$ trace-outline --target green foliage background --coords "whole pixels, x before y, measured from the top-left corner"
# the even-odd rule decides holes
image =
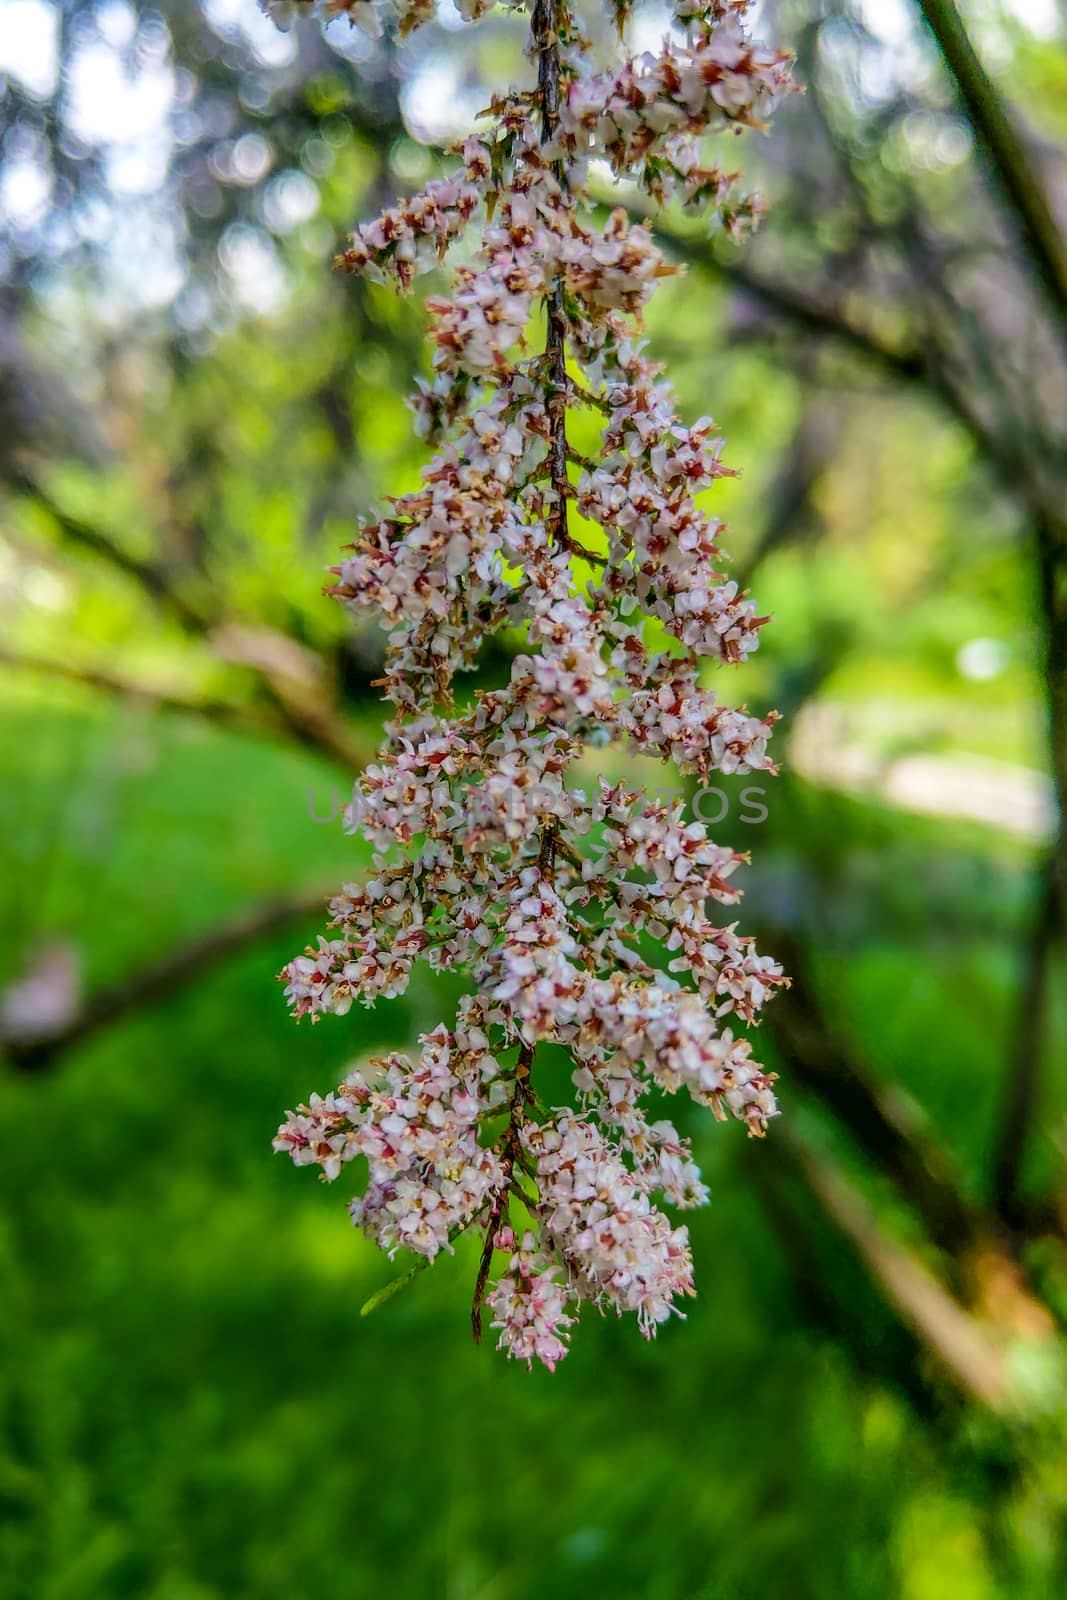
[[[1048,1600],[1067,1591],[1066,1276],[1062,1222],[1011,1246],[1034,1298],[1023,1321],[997,1324],[998,1279],[982,1292],[1013,1402],[1000,1413],[962,1391],[871,1260],[820,1202],[789,1149],[850,1184],[878,1233],[965,1302],[969,1290],[900,1192],[792,1071],[773,1035],[758,1044],[781,1075],[782,1124],[761,1144],[682,1110],[713,1200],[690,1220],[699,1298],[652,1343],[589,1310],[558,1373],[528,1373],[470,1342],[471,1241],[367,1318],[359,1308],[398,1271],[350,1228],[342,1194],[270,1154],[280,1115],[370,1051],[406,1047],[450,1012],[456,990],[422,974],[402,999],[311,1028],[289,1021],[273,974],[321,925],[314,917],[251,945],[37,1070],[0,1064],[0,1586],[1,1600],[422,1600],[882,1600]],[[202,325],[140,313],[116,329],[101,310],[107,258],[51,259],[45,227],[10,270],[14,378],[54,385],[48,429],[5,411],[0,593],[9,659],[0,683],[0,989],[16,981],[51,940],[72,945],[90,996],[274,893],[340,885],[365,863],[359,844],[311,818],[353,775],[281,725],[277,683],[222,640],[236,622],[272,657],[315,665],[299,704],[326,710],[365,748],[379,737],[373,632],[356,635],[321,595],[321,571],[374,498],[409,487],[421,458],[401,400],[422,360],[420,305],[330,279],[324,264],[353,216],[433,171],[435,158],[392,107],[378,117],[366,61],[319,56],[284,73],[245,58],[210,6],[161,6],[177,58],[271,139],[275,168],[315,177],[316,213],[272,240],[286,292],[255,315],[217,267],[216,245],[256,213],[257,193],[226,189],[218,225],[180,190],[190,283],[208,257],[213,313]],[[754,664],[721,685],[724,695],[787,710],[766,823],[743,825],[734,784],[723,839],[752,851],[750,918],[802,941],[825,1017],[906,1124],[937,1143],[965,1205],[984,1206],[1046,842],[1005,814],[999,827],[895,804],[884,780],[905,757],[990,761],[1039,787],[1049,768],[1041,637],[1026,504],[998,483],[974,438],[921,382],[885,383],[849,351],[750,325],[719,270],[697,270],[662,293],[648,328],[690,418],[713,410],[743,477],[718,486],[714,505],[773,625]],[[1019,7],[973,4],[967,18],[1046,141],[1064,139],[1061,37],[1024,26]],[[1067,1116],[1067,1000],[1060,947],[1050,968],[1039,1114],[1025,1160],[1025,1191],[1060,1206]],[[901,175],[964,232],[976,164],[935,171],[889,115],[859,152],[891,248]],[[812,233],[776,145],[752,155],[777,203],[782,257],[803,283],[835,248],[844,214],[823,201]],[[831,712],[869,777],[859,786],[793,768],[789,735],[812,707]],[[155,708],[158,686],[268,721],[272,738]],[[517,41],[502,28],[463,69],[478,84],[513,70]],[[128,12],[139,40],[157,13],[87,2],[69,7],[72,32]],[[164,576],[162,595],[87,545],[79,524]],[[810,20],[865,11],[864,7],[772,7],[783,35],[803,42]],[[792,482],[805,420],[818,415],[822,442],[804,495]],[[960,652],[977,640],[996,645],[994,674],[968,677]],[[795,514],[787,535],[765,544],[780,495]],[[108,694],[76,680],[87,670],[112,672],[126,689]],[[600,751],[585,772],[622,773],[621,757]],[[426,64],[414,55],[396,71],[402,87]]]

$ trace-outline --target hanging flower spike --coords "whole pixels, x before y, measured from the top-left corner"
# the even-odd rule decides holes
[[[727,471],[709,418],[685,426],[639,335],[641,308],[669,267],[647,229],[617,210],[599,225],[585,185],[589,159],[602,158],[661,202],[672,195],[735,230],[760,209],[721,169],[703,166],[697,139],[710,129],[758,127],[789,82],[787,59],[746,37],[743,0],[680,0],[662,48],[595,75],[567,0],[534,0],[529,19],[534,84],[494,101],[490,131],[464,141],[456,170],[359,228],[339,265],[404,290],[472,227],[481,248],[455,272],[451,297],[429,299],[434,374],[413,400],[418,429],[437,449],[418,486],[360,528],[329,591],[354,612],[377,611],[389,636],[383,685],[395,709],[379,759],[362,776],[345,819],[373,845],[373,875],[332,902],[332,934],[282,973],[295,1014],[340,1013],[401,993],[416,962],[462,971],[472,986],[453,1024],[423,1036],[418,1060],[392,1054],[287,1117],[274,1146],[332,1181],[356,1155],[368,1161],[367,1188],[350,1206],[354,1221],[388,1253],[405,1247],[429,1261],[472,1227],[484,1235],[471,1320],[479,1337],[484,1303],[506,1354],[551,1368],[563,1357],[580,1302],[634,1314],[646,1338],[694,1291],[688,1236],[654,1202],[693,1207],[708,1197],[686,1139],[643,1109],[650,1091],[679,1091],[760,1136],[777,1110],[771,1081],[741,1034],[784,978],[777,964],[709,910],[740,899],[731,878],[742,861],[675,805],[604,781],[593,795],[567,781],[586,744],[609,741],[692,774],[774,772],[766,747],[774,723],[722,704],[701,682],[703,660],[737,664],[756,648],[765,617],[720,571],[719,528],[695,499]],[[525,637],[506,686],[455,707],[455,675],[475,666],[485,636],[506,626]],[[566,1048],[574,1061],[575,1105],[546,1109],[537,1097],[535,1052],[542,1041]],[[383,14],[409,29],[432,14],[431,0],[330,0],[360,26],[377,27]],[[597,459],[578,457],[569,440],[569,415],[593,411],[603,424]],[[656,966],[644,957],[651,940],[665,955]],[[595,550],[582,526],[602,530]]]

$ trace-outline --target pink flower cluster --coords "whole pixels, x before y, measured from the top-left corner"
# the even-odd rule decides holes
[[[380,1079],[370,1084],[362,1072],[353,1072],[333,1095],[314,1097],[299,1113],[290,1113],[273,1144],[291,1156],[297,1165],[319,1165],[326,1180],[334,1181],[344,1164],[361,1155],[368,1160],[368,1183],[363,1196],[350,1204],[353,1220],[389,1254],[403,1246],[431,1260],[497,1196],[505,1176],[497,1153],[479,1144],[479,1121],[499,1106],[505,1092],[496,1062],[485,1047],[484,1037],[459,1026],[454,1040],[442,1026],[422,1039],[422,1052],[416,1065],[400,1054],[379,1062]]]
[[[281,30],[286,31],[298,17],[314,12],[329,20],[342,15],[347,16],[351,25],[359,28],[370,37],[378,38],[383,30],[383,21],[395,21],[404,33],[433,18],[434,0],[260,0],[261,9]],[[472,0],[478,11],[469,13],[466,4],[462,8],[466,14],[482,14],[490,0]]]
[[[715,207],[729,230],[734,233],[757,220],[761,209],[755,196],[733,197],[737,174],[702,165],[697,137],[718,125],[759,127],[775,99],[791,87],[787,57],[746,37],[739,9],[684,7],[693,26],[690,42],[626,60],[619,70],[572,81],[561,114],[561,132],[574,151],[605,155],[616,173],[641,179],[653,198],[661,203],[676,195],[689,208]]]
[[[398,289],[408,289],[417,271],[440,263],[454,239],[459,238],[484,204],[484,187],[489,174],[489,152],[480,140],[472,137],[461,146],[465,164],[463,172],[430,182],[425,189],[356,229],[349,248],[341,255],[337,264],[350,271],[362,273],[376,281],[393,280]]]
[[[458,170],[359,228],[340,264],[403,289],[476,222],[478,246],[455,272],[451,295],[429,299],[434,371],[413,401],[418,429],[436,449],[417,486],[360,527],[329,591],[354,612],[375,611],[388,634],[383,686],[395,709],[380,756],[363,774],[345,818],[374,848],[372,875],[333,900],[331,935],[285,968],[287,994],[296,1015],[338,1014],[403,992],[417,963],[463,974],[471,987],[454,1024],[424,1036],[418,1061],[390,1055],[289,1116],[274,1144],[332,1181],[355,1155],[367,1159],[369,1180],[351,1215],[381,1247],[433,1257],[469,1227],[483,1234],[473,1321],[486,1306],[505,1352],[552,1367],[562,1357],[581,1302],[632,1314],[647,1337],[694,1291],[688,1235],[660,1206],[700,1206],[708,1197],[687,1140],[650,1108],[676,1091],[761,1135],[776,1111],[773,1087],[744,1034],[783,977],[777,964],[711,908],[739,902],[734,875],[744,860],[683,811],[620,784],[581,782],[576,765],[591,744],[656,758],[688,774],[774,772],[767,750],[774,720],[721,704],[706,672],[745,661],[767,619],[722,571],[718,524],[702,500],[727,471],[711,420],[685,425],[640,336],[640,308],[669,267],[646,228],[620,210],[598,223],[584,183],[590,156],[643,177],[656,196],[676,191],[727,218],[733,182],[700,167],[694,140],[710,128],[756,124],[788,82],[784,57],[747,39],[738,0],[679,0],[676,35],[658,53],[594,76],[567,0],[534,0],[529,9],[535,84],[494,102],[492,127],[460,148]],[[479,665],[484,638],[505,629],[521,643],[502,686],[460,697],[460,675]],[[543,1104],[537,1050],[551,1044],[571,1056],[574,1105]],[[593,459],[573,448],[574,420],[597,418],[601,442]],[[410,25],[426,16],[422,4],[397,8]]]

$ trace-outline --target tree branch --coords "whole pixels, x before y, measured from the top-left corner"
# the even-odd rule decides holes
[[[169,609],[187,630],[199,633],[206,632],[212,620],[183,596],[176,586],[171,572],[162,564],[143,560],[126,551],[94,526],[64,510],[36,479],[22,469],[16,469],[9,474],[12,486],[41,507],[56,525],[67,540],[87,550],[135,581],[158,603]]]
[[[885,1232],[859,1192],[842,1171],[821,1154],[817,1160],[793,1134],[776,1141],[838,1231],[848,1239],[888,1303],[934,1355],[945,1372],[968,1399],[996,1411],[1004,1410],[1007,1404],[1005,1354],[979,1320],[964,1309],[935,1276],[910,1250]]]
[[[1044,631],[1044,655],[1049,743],[1052,773],[1059,811],[1059,829],[1055,850],[1055,866],[1061,929],[1067,921],[1067,520],[1039,511],[1036,516],[1035,538],[1037,549],[1039,599]]]
[[[1054,856],[1042,868],[1039,901],[1025,953],[1024,971],[1009,1043],[992,1166],[992,1202],[999,1217],[1013,1230],[1025,1226],[1029,1218],[1020,1196],[1021,1177],[1028,1138],[1038,1108],[1050,948],[1056,931],[1058,899]]]
[[[1067,245],[1052,211],[1041,176],[1034,161],[972,45],[954,0],[918,0],[919,8],[942,53],[975,131],[988,153],[1005,200],[1017,218],[1029,256],[1064,330],[1067,334]]]
[[[12,1066],[21,1072],[34,1073],[50,1067],[62,1053],[88,1040],[108,1025],[118,1022],[180,989],[216,965],[222,959],[325,906],[331,892],[318,888],[276,896],[249,908],[142,967],[112,985],[104,987],[86,1001],[74,1017],[59,1028],[45,1035],[15,1034],[0,1035],[0,1050]]]
[[[848,314],[828,296],[812,293],[793,282],[787,282],[755,269],[741,257],[728,258],[704,242],[660,224],[656,232],[671,243],[673,254],[720,276],[806,332],[832,339],[875,363],[894,380],[912,383],[925,381],[930,377],[926,355],[921,348],[894,344]]]
[[[1027,1145],[1040,1104],[1042,1047],[1048,998],[1048,968],[1055,944],[1067,931],[1067,560],[1067,528],[1040,514],[1035,532],[1041,612],[1044,626],[1045,680],[1052,770],[1058,808],[1058,828],[1051,852],[1043,868],[1037,908],[1027,947],[1015,1022],[1009,1046],[992,1168],[992,1200],[997,1212],[1010,1227],[1020,1230],[1035,1220],[1021,1198],[1020,1186]]]
[[[91,525],[65,511],[34,478],[19,470],[12,481],[17,489],[40,505],[58,526],[62,534],[138,583],[158,604],[171,611],[186,631],[211,643],[236,630],[223,626],[224,619],[195,605],[181,593],[167,567],[135,557]],[[282,725],[298,743],[327,757],[353,773],[371,760],[372,751],[335,713],[332,706],[305,692],[294,693],[283,672],[273,671],[268,664],[246,657],[238,663],[252,674]]]
[[[857,1144],[889,1179],[923,1221],[932,1240],[959,1262],[988,1248],[995,1235],[995,1226],[967,1204],[943,1151],[908,1118],[899,1099],[873,1081],[824,1014],[808,970],[809,963],[798,941],[776,928],[771,944],[791,976],[791,987],[778,993],[765,1024],[785,1057],[792,1077],[822,1100]]]
[[[226,725],[272,735],[287,735],[288,731],[277,721],[252,707],[222,700],[188,696],[140,681],[125,678],[97,667],[71,664],[47,658],[16,653],[0,645],[0,662],[12,670],[30,672],[79,684],[125,698],[142,701],[161,711],[191,714]]]
[[[887,1307],[906,1337],[898,1342],[872,1336],[868,1306],[856,1296],[853,1275],[842,1270],[839,1230],[807,1182],[803,1171],[786,1151],[784,1160],[765,1160],[763,1145],[744,1145],[744,1167],[781,1247],[782,1266],[802,1315],[849,1355],[858,1372],[880,1384],[897,1383],[918,1413],[933,1424],[944,1409],[929,1384],[929,1374],[917,1357],[922,1348],[912,1328],[904,1328],[895,1305]],[[879,1282],[873,1285],[886,1303]],[[861,1262],[861,1268],[870,1280],[870,1270]]]

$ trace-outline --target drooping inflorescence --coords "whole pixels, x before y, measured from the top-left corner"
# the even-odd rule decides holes
[[[756,647],[764,617],[720,570],[719,526],[695,498],[726,471],[710,421],[684,426],[639,336],[641,308],[669,267],[647,227],[618,209],[602,220],[586,188],[590,162],[598,159],[659,202],[677,198],[735,232],[754,219],[759,205],[736,190],[735,176],[702,164],[699,136],[724,125],[756,126],[789,81],[787,59],[745,36],[743,0],[676,0],[672,31],[660,50],[596,73],[568,0],[535,0],[529,8],[531,84],[493,101],[486,130],[463,142],[455,170],[358,229],[340,264],[403,289],[464,237],[474,246],[455,269],[452,296],[429,299],[434,370],[412,401],[419,431],[436,450],[417,487],[360,528],[330,591],[348,607],[378,612],[389,635],[384,684],[395,709],[380,756],[360,779],[347,820],[374,846],[372,877],[332,901],[332,934],[283,973],[295,1014],[315,1016],[402,993],[416,961],[466,974],[471,986],[454,1020],[422,1038],[418,1060],[392,1054],[287,1117],[274,1146],[333,1180],[353,1157],[366,1157],[369,1178],[351,1216],[384,1250],[409,1249],[431,1260],[470,1227],[485,1233],[473,1311],[477,1334],[484,1302],[508,1354],[551,1367],[564,1353],[580,1301],[632,1312],[647,1335],[693,1290],[688,1236],[655,1203],[692,1208],[708,1198],[686,1140],[647,1107],[658,1091],[678,1091],[761,1134],[776,1108],[770,1079],[739,1034],[783,978],[778,966],[708,908],[740,898],[731,880],[742,859],[674,805],[606,780],[587,793],[573,771],[586,745],[612,743],[690,773],[773,771],[766,752],[772,722],[723,705],[703,683],[704,662],[739,663]],[[485,636],[506,628],[523,640],[505,686],[456,701],[456,675],[476,665]],[[563,1046],[572,1060],[573,1104],[544,1105],[535,1060],[538,1045]],[[598,416],[601,443],[594,459],[572,446],[577,417]],[[390,8],[409,27],[433,14],[430,0]],[[334,4],[361,24],[375,21],[370,3]]]

